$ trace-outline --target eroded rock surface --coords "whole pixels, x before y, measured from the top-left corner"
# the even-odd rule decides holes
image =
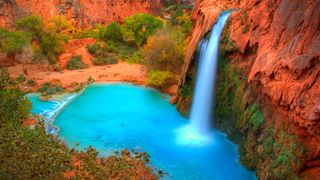
[[[160,0],[93,0],[52,0],[48,1],[40,0],[11,0],[9,1],[0,1],[0,27],[9,27],[13,26],[15,19],[20,18],[27,15],[34,14],[40,14],[46,20],[53,16],[58,15],[64,15],[73,22],[79,27],[88,27],[93,26],[97,23],[104,24],[110,23],[112,21],[116,21],[121,22],[124,18],[137,13],[151,13],[156,14],[160,9],[162,5]]]
[[[232,14],[226,29],[225,38],[234,44],[234,48],[226,53],[233,63],[247,75],[246,85],[258,96],[254,98],[262,105],[267,121],[265,128],[270,125],[275,127],[275,138],[279,138],[282,131],[294,136],[299,143],[305,148],[305,153],[297,155],[301,162],[296,169],[296,173],[308,178],[308,171],[313,172],[309,175],[319,172],[320,164],[320,27],[320,0],[247,0],[243,1],[197,0],[192,15],[194,25],[190,43],[185,61],[180,88],[186,83],[186,75],[190,72],[198,42],[209,31],[221,12],[228,9],[239,9]],[[266,178],[262,161],[255,166],[262,178]],[[258,144],[258,139],[251,138]]]

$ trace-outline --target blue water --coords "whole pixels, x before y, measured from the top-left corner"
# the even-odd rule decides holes
[[[180,137],[179,130],[188,124],[189,121],[180,116],[175,107],[169,103],[169,96],[161,93],[153,89],[121,83],[114,84],[95,84],[90,86],[65,109],[56,119],[54,125],[60,127],[59,136],[70,146],[75,148],[77,143],[81,144],[77,148],[85,148],[91,145],[99,151],[101,156],[106,156],[115,150],[120,150],[125,148],[148,152],[151,160],[150,165],[163,170],[168,174],[162,179],[176,179],[180,180],[195,179],[203,180],[218,179],[222,179],[226,180],[230,179],[245,180],[255,179],[254,172],[249,171],[240,164],[236,146],[229,141],[224,134],[217,131],[212,131],[210,135],[211,140],[208,144],[185,143],[186,138]],[[33,112],[38,112],[37,109],[51,108],[50,104],[55,102],[39,102],[35,99],[31,99],[33,104]]]

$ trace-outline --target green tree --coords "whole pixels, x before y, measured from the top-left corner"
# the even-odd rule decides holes
[[[153,16],[149,14],[138,14],[134,15],[124,19],[124,23],[122,28],[122,32],[125,40],[130,43],[134,43],[135,45],[140,46],[144,44],[149,36],[153,35],[156,30],[162,28],[163,26],[163,22],[161,18],[158,18]]]
[[[26,33],[22,31],[9,31],[4,29],[0,29],[0,49],[6,53],[8,58],[12,58],[14,61],[15,59],[16,54],[21,52],[23,48],[31,44],[31,37]]]
[[[180,38],[181,36],[176,34],[178,33],[171,29],[163,29],[154,35],[149,38],[146,44],[143,48],[142,55],[147,66],[149,70],[168,71],[179,74],[183,63],[184,53],[185,48],[183,42]]]
[[[55,33],[46,29],[45,29],[42,17],[38,15],[30,15],[32,16],[27,16],[16,21],[16,24],[17,28],[31,34],[33,39],[34,40],[39,44],[39,48],[36,48],[36,55],[35,59],[37,60],[41,60],[46,59],[52,64],[56,62],[57,58],[58,55],[63,52],[66,41],[59,33]],[[57,31],[61,30],[62,25],[60,26],[59,24],[59,28],[54,29]],[[60,20],[57,20],[56,23]]]
[[[17,20],[16,23],[16,25],[17,29],[30,33],[35,40],[40,41],[41,41],[41,39],[44,35],[45,31],[43,19],[40,15],[30,15]]]
[[[120,23],[119,25],[117,22],[111,22],[105,29],[104,27],[101,33],[101,37],[100,38],[105,41],[112,41],[116,43],[118,42],[122,42],[123,39],[121,29]]]

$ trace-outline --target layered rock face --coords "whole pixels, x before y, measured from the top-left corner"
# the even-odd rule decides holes
[[[42,0],[0,0],[0,27],[11,27],[13,24],[15,19],[20,18],[27,15],[34,14],[40,14],[46,20],[51,17],[57,15],[63,15],[72,21],[79,27],[88,27],[93,26],[97,23],[104,24],[110,23],[112,21],[116,21],[120,22],[126,17],[138,13],[150,13],[157,14],[161,7],[161,0],[49,0],[44,1]]]
[[[251,103],[259,103],[264,113],[266,121],[261,130],[255,131],[249,128],[235,128],[238,122],[234,121],[231,128],[241,130],[246,139],[242,146],[243,154],[252,154],[253,158],[247,157],[245,164],[250,168],[254,168],[261,179],[276,178],[288,178],[296,176],[307,178],[320,177],[320,24],[320,0],[248,0],[240,1],[208,0],[196,1],[192,16],[195,24],[187,54],[180,87],[184,87],[188,83],[188,75],[192,70],[194,56],[198,43],[205,33],[209,31],[221,12],[228,9],[240,9],[233,13],[226,28],[225,37],[229,42],[229,47],[225,53],[230,61],[229,65],[236,66],[239,71],[243,72],[244,76],[242,83],[245,87],[242,96],[246,99],[253,99]],[[268,132],[272,132],[272,140],[280,144],[280,148],[272,146],[270,154],[265,157],[261,154],[266,145],[263,144]],[[177,106],[182,107],[184,100],[180,97]],[[271,163],[275,163],[269,169],[267,168]],[[294,163],[290,164],[287,159]]]

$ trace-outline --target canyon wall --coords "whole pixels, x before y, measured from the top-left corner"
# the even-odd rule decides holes
[[[254,117],[241,117],[234,112],[232,118],[217,117],[216,126],[228,133],[229,137],[239,144],[242,163],[251,169],[255,169],[260,179],[286,179],[296,177],[308,179],[319,177],[320,173],[320,46],[320,0],[246,0],[242,1],[208,0],[197,0],[192,15],[194,25],[189,47],[187,52],[180,85],[180,96],[178,100],[178,107],[185,113],[191,101],[189,96],[185,96],[186,92],[191,92],[194,81],[194,56],[199,41],[211,28],[223,10],[232,9],[237,9],[230,18],[222,39],[221,54],[228,59],[226,69],[229,73],[230,85],[220,94],[225,94],[226,100],[232,96],[232,92],[237,94],[231,101],[235,103],[241,102],[237,110],[243,114],[250,114],[250,107],[254,104],[259,104],[265,120],[262,126],[258,128],[250,126],[250,118],[254,120]],[[232,86],[234,75],[230,75],[230,69],[235,67],[241,85]],[[225,102],[217,102],[218,110],[221,110],[220,104]],[[224,107],[231,111],[237,108]],[[222,87],[218,86],[218,96]],[[216,112],[223,115],[227,112]],[[240,138],[234,136],[243,136],[244,140]]]
[[[160,0],[44,0],[0,0],[0,27],[12,27],[16,19],[32,14],[40,14],[46,20],[52,16],[61,15],[65,16],[73,22],[77,27],[87,27],[94,26],[96,23],[105,24],[115,21],[121,22],[126,17],[138,13],[148,13],[157,14],[161,9],[162,4]]]

